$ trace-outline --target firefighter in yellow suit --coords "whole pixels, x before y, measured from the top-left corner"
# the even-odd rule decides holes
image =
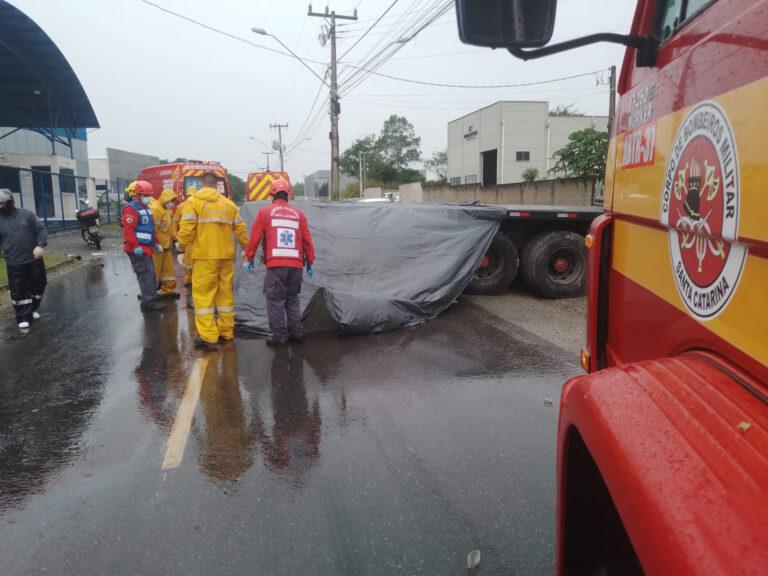
[[[245,224],[240,217],[238,207],[218,191],[216,175],[207,172],[202,178],[202,188],[184,203],[188,205],[181,216],[178,237],[179,248],[185,252],[190,251],[193,262],[192,283],[192,293],[195,311],[195,322],[198,333],[197,346],[204,349],[211,349],[217,344],[220,338],[225,341],[234,339],[234,305],[233,284],[235,265],[235,246],[233,234],[244,251],[247,247],[248,241]],[[218,311],[218,324],[214,314]]]
[[[189,205],[190,207],[189,199],[196,193],[197,189],[193,186],[188,186],[186,192],[186,198],[179,204],[173,217],[173,232],[174,238],[177,243],[176,247],[179,252],[179,263],[184,266],[184,286],[187,287],[187,308],[192,309],[194,308],[191,295],[191,287],[193,263],[191,257],[191,252],[187,253],[181,252],[178,242],[178,234],[180,227],[180,221]]]
[[[158,198],[151,201],[150,206],[154,218],[156,242],[163,250],[156,250],[153,256],[153,261],[159,289],[159,296],[163,298],[177,300],[180,296],[176,289],[176,282],[175,267],[171,250],[173,239],[172,209],[176,199],[176,194],[172,190],[164,189]]]

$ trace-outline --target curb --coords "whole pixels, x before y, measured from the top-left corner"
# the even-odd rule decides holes
[[[65,260],[57,263],[52,266],[46,268],[46,273],[48,273],[57,270],[77,261],[73,258],[69,258]],[[4,290],[8,289],[8,284],[0,284],[0,290]]]

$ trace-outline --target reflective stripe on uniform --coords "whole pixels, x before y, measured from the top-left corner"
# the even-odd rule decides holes
[[[33,303],[33,299],[26,299],[17,301],[11,300],[11,301],[14,306],[18,306],[25,305]]]
[[[243,222],[242,218],[238,216],[238,217],[235,218],[234,222],[235,224]]]
[[[197,218],[195,214],[191,213],[189,214],[184,214],[181,218],[181,220],[197,220]]]
[[[219,223],[223,224],[232,225],[233,221],[232,219],[218,218],[202,218],[197,221],[201,224],[210,223]]]
[[[218,311],[221,313],[233,313],[234,311],[234,307],[220,307],[222,306],[218,307]]]
[[[272,219],[270,224],[274,227],[285,227],[295,229],[299,229],[299,222],[294,220],[280,219]]]
[[[299,251],[295,249],[276,248],[272,250],[271,257],[278,257],[299,258]]]
[[[196,309],[195,311],[195,315],[198,316],[212,314],[214,313],[214,308],[207,308],[203,309]]]
[[[172,281],[176,279],[176,277],[174,276],[163,276],[159,279],[162,281]]]
[[[38,300],[42,299],[42,295],[32,295],[31,297],[34,299]]]

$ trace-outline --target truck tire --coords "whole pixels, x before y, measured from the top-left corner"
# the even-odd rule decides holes
[[[583,237],[577,233],[566,231],[555,231],[541,234],[531,239],[524,248],[522,258],[522,271],[524,280],[530,289],[548,298],[570,298],[584,294],[586,282],[587,262],[587,253]]]
[[[500,292],[507,288],[513,281],[518,271],[520,262],[517,250],[513,242],[501,232],[497,232],[476,275],[467,288],[467,292],[474,294],[492,294]]]

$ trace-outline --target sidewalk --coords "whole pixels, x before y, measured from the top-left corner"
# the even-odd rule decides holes
[[[86,244],[80,234],[80,230],[69,230],[49,235],[48,246],[44,257],[49,274],[49,279],[69,271],[76,266],[99,257],[104,253],[119,252],[123,247],[122,229],[116,224],[101,227],[103,238],[101,252],[96,251],[93,247]],[[5,260],[0,256],[0,292],[4,292],[7,288]],[[1,308],[8,302],[0,302]]]

